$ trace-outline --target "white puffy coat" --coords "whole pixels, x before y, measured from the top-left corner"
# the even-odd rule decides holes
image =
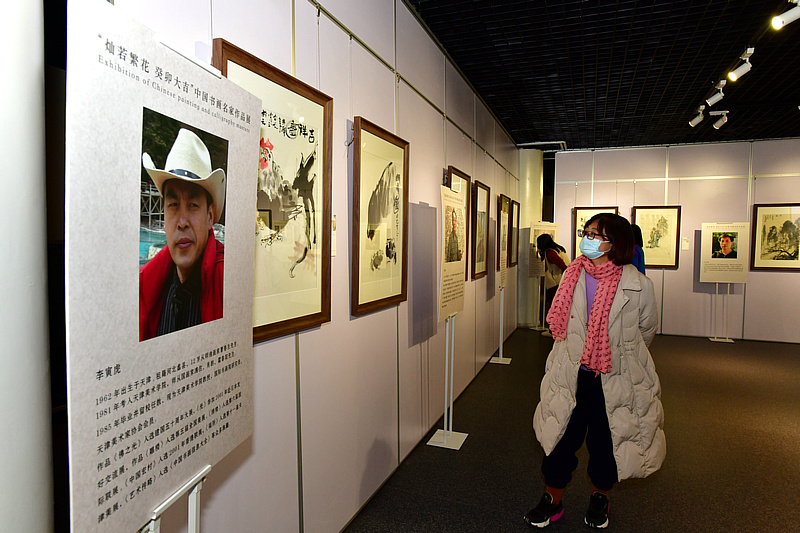
[[[645,477],[659,469],[665,457],[666,447],[663,429],[664,420],[660,384],[648,346],[656,333],[658,320],[652,281],[631,265],[625,265],[610,311],[609,330],[612,364],[611,371],[602,375],[602,384],[619,480]],[[546,454],[550,454],[563,435],[576,402],[577,378],[586,336],[588,323],[585,279],[582,273],[575,287],[568,323],[566,340],[556,342],[548,357],[540,389],[541,400],[535,411],[533,425],[536,435]]]

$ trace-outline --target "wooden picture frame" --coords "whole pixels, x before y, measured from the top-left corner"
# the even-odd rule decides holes
[[[398,304],[407,299],[408,183],[409,143],[397,136],[358,115],[354,120],[353,161],[352,268],[351,314],[355,317],[363,315]]]
[[[632,224],[637,224],[641,229],[644,243],[645,267],[652,268],[677,269],[679,262],[681,206],[633,206],[632,211]]]
[[[518,264],[519,250],[519,231],[520,209],[520,203],[511,199],[510,231],[509,234],[509,251],[508,266],[515,266]]]
[[[490,208],[491,188],[476,179],[473,186],[471,218],[472,239],[471,244],[471,267],[473,280],[481,278],[487,275],[489,266],[488,256],[489,246],[489,230]]]
[[[498,196],[497,207],[497,241],[496,270],[501,271],[501,254],[505,254],[506,260],[506,267],[508,267],[509,248],[510,238],[510,219],[511,199],[503,194]],[[508,218],[504,228],[504,213]]]
[[[333,99],[319,91],[223,39],[213,39],[213,65],[232,81],[262,99],[260,158],[253,162],[254,175],[258,171],[254,225],[256,229],[256,249],[254,263],[253,342],[260,342],[318,326],[330,320],[331,206],[332,140]],[[258,215],[266,211],[270,212],[268,217]]]
[[[451,165],[447,167],[445,175],[444,185],[456,192],[460,192],[464,190],[466,195],[465,200],[466,220],[468,224],[471,222],[470,216],[471,196],[471,177],[462,171]],[[469,268],[465,268],[465,279],[469,280]],[[467,228],[466,235],[468,239],[470,235],[470,228]],[[469,249],[469,243],[467,243],[467,249]]]
[[[750,270],[765,271],[800,271],[800,257],[798,257],[798,230],[800,230],[800,203],[781,203],[779,204],[754,204],[751,228]]]

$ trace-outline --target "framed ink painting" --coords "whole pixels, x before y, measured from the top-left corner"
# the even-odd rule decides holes
[[[572,234],[573,254],[571,259],[573,260],[580,255],[579,247],[580,239],[577,232],[583,229],[587,221],[597,214],[602,213],[609,213],[618,214],[618,207],[614,206],[615,207],[573,207],[573,227]]]
[[[508,261],[509,253],[508,251],[510,239],[510,219],[511,201],[509,197],[502,194],[498,196],[497,221],[497,251],[496,270],[500,271],[508,266]]]
[[[213,64],[225,77],[262,99],[259,161],[253,161],[255,194],[254,230],[256,239],[254,265],[253,338],[257,342],[317,326],[330,320],[330,258],[332,121],[333,99],[225,40],[217,38],[213,42]],[[224,113],[223,104],[217,106],[217,113]]]
[[[464,192],[465,196],[465,208],[467,211],[465,220],[469,225],[470,219],[469,213],[471,202],[471,180],[470,176],[463,172],[452,166],[448,166],[445,176],[445,186],[458,193]],[[465,279],[469,279],[469,268],[465,268]],[[469,237],[469,227],[464,235]],[[469,247],[468,242],[466,247]]]
[[[644,244],[645,266],[651,268],[677,269],[679,256],[681,206],[633,206],[632,211],[632,223],[638,225],[641,230]]]
[[[489,231],[490,197],[490,188],[481,182],[476,180],[474,184],[472,199],[472,214],[471,218],[472,228],[472,257],[471,261],[472,267],[472,279],[478,279],[487,275],[488,269],[488,260],[487,253],[489,245],[488,239]]]
[[[395,305],[407,299],[407,232],[409,143],[392,133],[357,115],[354,120],[353,165],[352,269],[351,315],[358,316]]]
[[[800,232],[800,203],[786,203],[782,204],[755,204],[753,207],[750,270],[800,271],[800,259],[798,255],[798,236]]]

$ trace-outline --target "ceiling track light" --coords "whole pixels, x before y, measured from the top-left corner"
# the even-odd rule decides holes
[[[714,116],[718,116],[720,117],[713,125],[714,128],[718,130],[728,121],[727,115],[729,111],[725,110],[726,111],[714,111],[709,113],[709,115]]]
[[[728,77],[731,81],[735,82],[752,68],[752,66],[749,60],[754,51],[754,47],[748,47],[745,51],[740,57],[744,62],[735,69],[728,73]]]
[[[704,119],[704,115],[703,112],[705,108],[705,105],[700,105],[697,110],[698,114],[689,121],[689,126],[694,127],[698,124]]]
[[[800,4],[782,14],[778,16],[775,16],[772,20],[772,25],[774,29],[779,30],[784,26],[800,18]],[[799,4],[800,0],[791,0],[789,1],[795,4]]]
[[[709,106],[712,106],[718,102],[723,99],[724,95],[722,89],[726,84],[726,80],[722,79],[715,86],[718,92],[709,97],[706,101]]]

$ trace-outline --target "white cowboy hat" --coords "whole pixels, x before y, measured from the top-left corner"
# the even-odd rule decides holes
[[[200,138],[192,131],[181,128],[167,157],[164,170],[157,169],[150,155],[145,152],[142,157],[143,165],[159,191],[163,195],[163,183],[170,179],[180,179],[200,186],[211,195],[214,215],[213,223],[217,223],[225,203],[225,170],[217,169],[212,172],[209,151]]]

